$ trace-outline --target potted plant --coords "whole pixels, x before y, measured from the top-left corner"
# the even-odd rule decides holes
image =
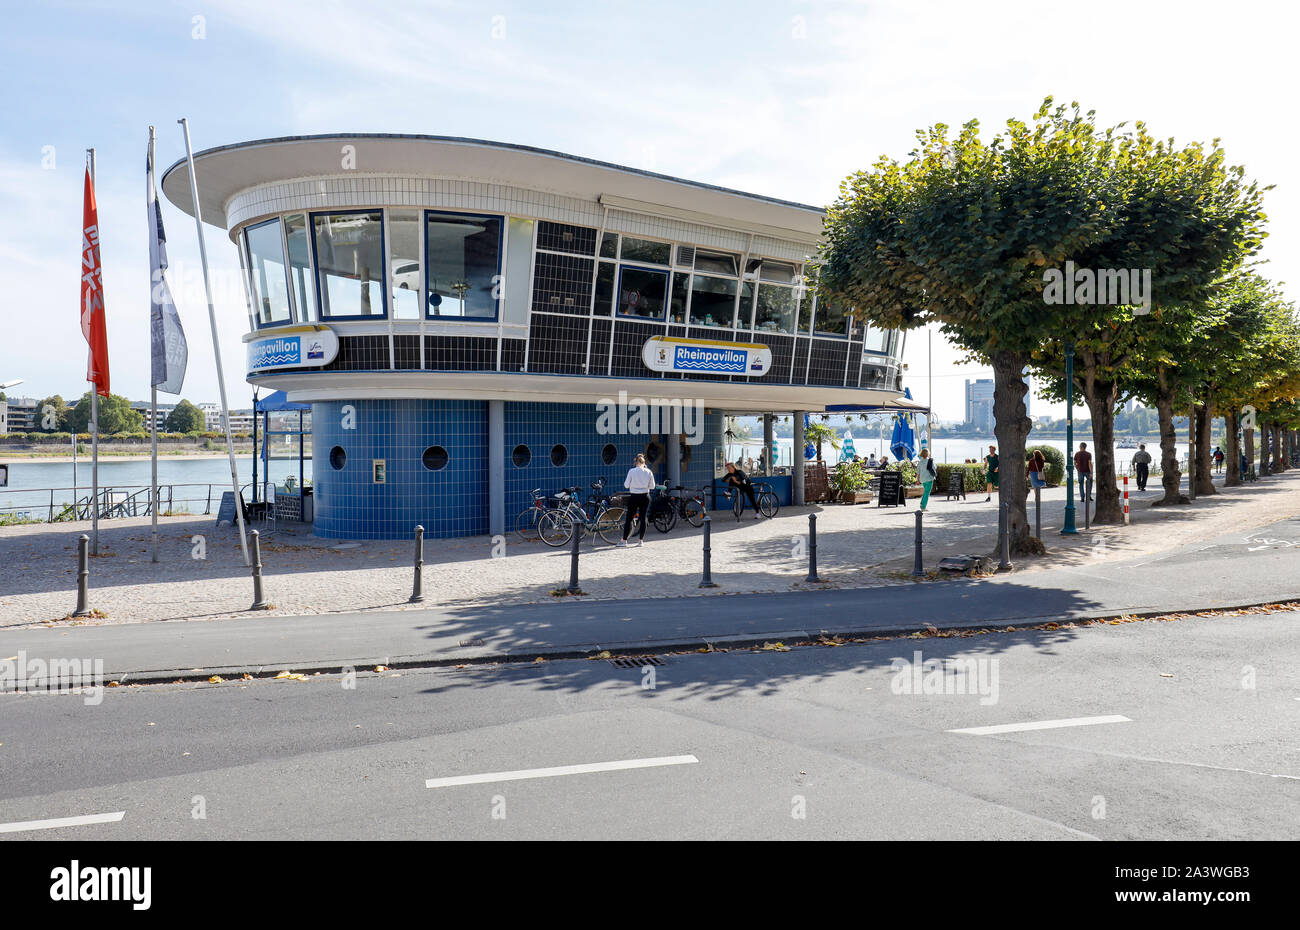
[[[830,480],[831,487],[835,490],[841,501],[852,504],[869,502],[873,499],[869,487],[871,475],[862,462],[844,462],[837,466]]]

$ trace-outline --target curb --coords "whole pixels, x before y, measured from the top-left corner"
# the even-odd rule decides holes
[[[178,669],[163,669],[105,673],[105,678],[122,684],[206,683],[212,675],[231,680],[249,674],[255,679],[268,678],[283,670],[307,675],[344,673],[348,671],[367,671],[381,665],[390,670],[429,669],[476,665],[534,664],[538,658],[548,661],[591,659],[608,650],[611,658],[701,650],[712,647],[747,648],[777,641],[790,645],[816,640],[824,635],[848,638],[899,638],[930,630],[924,623],[893,627],[837,630],[785,630],[756,635],[749,634],[702,636],[669,641],[629,641],[598,643],[583,647],[564,646],[542,647],[527,652],[489,651],[463,656],[376,656],[299,665],[289,662]],[[1022,627],[1033,627],[1048,623],[1065,623],[1129,618],[1146,619],[1176,614],[1223,613],[1272,605],[1300,604],[1300,594],[1229,605],[1212,605],[1120,612],[1108,609],[1053,615],[983,619],[932,627],[939,633],[988,628],[993,632],[1023,631]]]

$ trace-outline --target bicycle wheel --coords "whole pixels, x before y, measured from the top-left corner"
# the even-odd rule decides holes
[[[569,542],[575,529],[575,523],[570,516],[560,511],[547,511],[540,519],[538,527],[539,536],[543,542],[552,547],[561,547]]]
[[[682,514],[685,520],[693,527],[698,528],[703,525],[705,512],[702,502],[697,499],[690,499],[684,502],[682,510]]]
[[[529,507],[520,513],[516,518],[514,527],[516,534],[526,541],[536,541],[539,537],[539,524],[543,511],[535,507]]]
[[[610,507],[598,515],[596,523],[596,531],[604,541],[612,545],[617,544],[622,538],[622,526],[626,516],[626,510],[621,507]]]
[[[677,516],[675,508],[670,506],[666,506],[656,513],[651,522],[659,532],[664,533],[670,532],[676,524]]]
[[[732,496],[732,508],[734,517],[738,522],[741,518],[744,507],[744,493],[738,489],[733,491]]]
[[[771,518],[775,516],[779,509],[779,501],[775,493],[770,491],[760,493],[757,497],[758,511],[760,515],[766,518]]]

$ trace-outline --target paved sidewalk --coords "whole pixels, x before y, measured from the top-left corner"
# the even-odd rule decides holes
[[[150,563],[148,519],[104,521],[101,525],[104,555],[91,560],[91,606],[107,614],[92,622],[111,624],[253,616],[264,619],[314,614],[408,612],[412,578],[412,541],[343,542],[279,529],[263,545],[266,596],[275,609],[250,615],[252,588],[233,529],[216,530],[211,517],[162,519],[160,563]],[[775,520],[735,522],[728,510],[714,513],[712,566],[720,594],[783,593],[806,590],[808,514],[818,514],[818,568],[829,589],[860,589],[900,584],[911,572],[915,499],[906,509],[835,505],[783,509]],[[1149,509],[1156,490],[1134,499],[1133,524],[1085,531],[1080,509],[1078,537],[1060,537],[1065,491],[1053,488],[1044,496],[1042,520],[1050,557],[1019,561],[1018,575],[1067,565],[1092,566],[1099,559],[1149,556],[1241,526],[1300,515],[1300,471],[1292,471],[1182,507]],[[568,583],[569,553],[509,535],[497,546],[490,537],[426,541],[425,603],[453,610],[554,602],[551,591]],[[0,627],[59,622],[75,605],[75,539],[89,527],[72,523],[0,528]],[[644,548],[622,549],[584,543],[580,562],[580,585],[591,599],[674,599],[698,597],[702,563],[701,531],[683,524],[666,536],[650,529]],[[997,505],[973,493],[967,500],[949,502],[937,495],[925,519],[925,564],[933,568],[942,556],[964,552],[988,555],[995,549]],[[201,536],[204,559],[195,559],[196,537]]]
[[[597,653],[601,650],[644,650],[815,637],[818,633],[867,635],[919,631],[930,625],[942,628],[978,628],[1145,613],[1181,612],[1300,600],[1300,517],[1183,546],[1154,557],[1117,558],[1097,555],[1089,563],[978,580],[962,579],[910,583],[881,588],[704,597],[669,601],[660,598],[610,601],[575,598],[543,605],[485,606],[260,619],[227,619],[201,623],[159,623],[106,626],[31,628],[0,631],[0,659],[25,651],[29,657],[102,658],[107,681],[154,681],[283,670],[305,671],[404,664],[437,664]]]

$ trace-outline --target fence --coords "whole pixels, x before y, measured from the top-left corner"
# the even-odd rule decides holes
[[[7,493],[5,506],[0,506],[0,524],[39,522],[59,522],[91,519],[93,500],[100,519],[149,516],[153,513],[149,486],[100,487],[97,498],[83,488],[13,489]],[[223,492],[230,491],[230,484],[199,483],[159,484],[158,495],[160,514],[212,514],[220,503]],[[284,501],[285,507],[277,507],[277,513],[292,509],[300,513],[300,499],[296,494],[277,489],[276,502]],[[250,500],[251,482],[241,486],[241,492],[246,502]],[[262,500],[268,498],[269,482],[259,482]],[[25,502],[13,503],[14,499],[26,498]],[[286,513],[280,518],[297,519]]]

